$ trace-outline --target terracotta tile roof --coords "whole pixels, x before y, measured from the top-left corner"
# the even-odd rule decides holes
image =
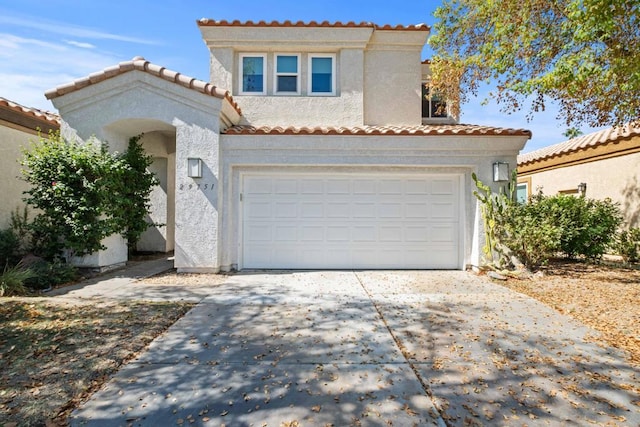
[[[48,111],[42,110],[35,108],[27,107],[2,97],[0,97],[0,107],[4,107],[25,116],[46,122],[54,126],[59,126],[60,122],[60,117],[55,113]]]
[[[614,127],[605,129],[571,139],[564,142],[546,147],[518,156],[518,165],[524,165],[552,158],[579,151],[597,147],[597,146],[640,135],[640,123],[634,124],[627,124],[620,127]]]
[[[335,22],[324,21],[320,22],[314,21],[307,22],[299,21],[294,22],[287,20],[283,22],[275,21],[268,22],[263,20],[255,22],[250,20],[244,22],[237,20],[230,21],[224,20],[216,20],[204,18],[197,21],[198,26],[212,26],[227,27],[231,26],[238,27],[319,27],[342,28],[358,28],[356,27],[372,28],[379,30],[424,31],[429,31],[430,27],[426,24],[408,25],[410,26],[398,25],[393,26],[388,24],[384,25],[379,25],[369,22],[364,22],[356,23],[352,21],[345,23],[339,21]]]
[[[70,93],[88,86],[134,70],[142,71],[163,79],[193,90],[222,99],[227,99],[240,114],[241,112],[239,108],[228,91],[219,88],[211,84],[152,63],[139,56],[138,56],[129,61],[121,62],[115,66],[109,67],[85,77],[47,91],[45,95],[49,100]]]
[[[399,136],[426,136],[449,135],[478,136],[522,136],[531,137],[531,132],[523,129],[513,129],[461,124],[449,125],[435,125],[399,126],[369,126],[347,127],[257,127],[242,125],[234,126],[227,129],[224,134],[231,135],[376,135]]]

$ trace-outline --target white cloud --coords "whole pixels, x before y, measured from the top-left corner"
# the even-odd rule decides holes
[[[30,107],[52,110],[53,106],[44,96],[44,91],[87,75],[111,65],[117,64],[123,58],[117,58],[111,54],[79,47],[75,44],[59,43],[17,36],[13,34],[0,33],[0,84],[0,96]]]
[[[94,49],[97,47],[96,46],[90,43],[74,41],[72,40],[64,40],[67,44],[81,48],[88,49]]]
[[[48,21],[41,18],[33,19],[27,19],[15,16],[5,14],[0,16],[0,24],[25,28],[29,28],[56,34],[64,35],[69,37],[93,39],[98,40],[109,40],[148,45],[155,45],[160,44],[153,40],[126,36],[78,26],[62,22]]]

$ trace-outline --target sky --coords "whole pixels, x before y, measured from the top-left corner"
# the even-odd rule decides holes
[[[208,80],[209,54],[195,21],[202,18],[248,21],[266,20],[368,22],[393,25],[434,24],[433,12],[441,2],[424,0],[326,0],[319,2],[306,0],[241,1],[191,0],[0,0],[0,96],[27,106],[53,111],[54,107],[44,96],[45,91],[139,55],[154,63],[202,80]],[[529,122],[526,111],[508,115],[500,111],[494,102],[483,104],[488,88],[463,106],[460,123],[529,129],[534,134],[522,153],[564,141],[565,123],[557,118],[557,109],[553,104],[544,113],[537,113]],[[432,56],[428,45],[422,52],[423,60]],[[584,127],[582,131],[587,134],[595,129]]]

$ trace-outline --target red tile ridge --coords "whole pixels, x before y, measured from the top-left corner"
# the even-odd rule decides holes
[[[435,125],[399,126],[366,126],[344,127],[305,127],[261,126],[239,125],[228,128],[224,133],[230,135],[367,135],[390,136],[420,136],[439,135],[492,136],[524,136],[531,138],[530,130],[491,127],[460,124],[454,125]]]
[[[180,73],[150,62],[140,56],[136,56],[132,60],[121,62],[117,65],[111,66],[82,78],[77,79],[69,83],[61,85],[44,93],[48,100],[70,93],[88,86],[134,70],[142,71],[178,85],[218,98],[227,100],[240,115],[241,111],[229,92],[209,83]]]
[[[27,107],[18,103],[7,99],[3,97],[0,97],[0,106],[6,107],[23,115],[41,120],[50,124],[57,127],[60,125],[60,116],[56,113],[31,107]]]
[[[588,134],[579,136],[557,144],[552,145],[527,153],[518,156],[518,165],[525,165],[572,153],[606,144],[615,142],[636,136],[640,136],[640,122],[628,123],[618,127],[612,127],[604,129]]]
[[[244,27],[312,27],[351,28],[373,28],[377,30],[392,30],[409,31],[413,30],[424,31],[429,31],[430,27],[423,23],[415,25],[397,25],[393,26],[388,24],[384,25],[379,25],[369,22],[357,22],[351,21],[344,23],[340,21],[333,22],[325,21],[320,22],[313,20],[308,22],[300,21],[292,21],[288,20],[282,21],[266,21],[262,20],[253,22],[252,20],[245,21],[235,20],[218,20],[203,18],[197,21],[197,26]]]

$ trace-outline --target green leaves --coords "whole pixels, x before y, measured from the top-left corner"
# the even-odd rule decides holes
[[[499,89],[492,96],[503,105],[503,112],[513,112],[528,103],[532,112],[544,109],[546,101],[555,100],[560,104],[560,114],[568,125],[589,124],[593,126],[614,125],[636,120],[640,117],[640,98],[631,94],[640,92],[640,73],[637,66],[640,60],[637,48],[640,44],[640,2],[625,0],[531,0],[509,1],[445,0],[434,14],[438,21],[434,26],[434,34],[429,41],[435,52],[432,64],[433,78],[432,87],[448,99],[463,102],[477,92],[480,83],[490,81]],[[453,67],[462,72],[459,88],[454,88],[446,76],[446,67]]]
[[[42,138],[29,152],[25,152],[23,163],[23,177],[33,186],[26,193],[25,201],[39,212],[30,226],[32,232],[34,248],[38,254],[50,259],[56,258],[66,249],[73,255],[82,256],[105,248],[101,241],[113,234],[121,234],[135,242],[148,226],[144,221],[149,203],[149,195],[155,180],[152,173],[146,170],[151,161],[138,142],[141,136],[132,138],[127,152],[120,156],[109,153],[105,144],[101,144],[94,141],[87,143],[65,141],[58,133],[52,133],[46,138]]]
[[[498,194],[493,193],[490,188],[478,180],[476,176],[471,175],[480,191],[473,192],[481,203],[481,212],[484,220],[486,243],[484,250],[489,265],[499,268],[507,268],[511,263],[511,256],[518,258],[525,266],[532,268],[544,264],[555,255],[562,254],[570,258],[581,256],[591,259],[600,258],[613,242],[622,219],[619,207],[610,200],[597,200],[567,195],[545,196],[540,193],[534,196],[525,204],[519,204],[514,201],[513,195],[502,192]],[[510,186],[510,190],[515,187],[516,177],[514,172]]]

